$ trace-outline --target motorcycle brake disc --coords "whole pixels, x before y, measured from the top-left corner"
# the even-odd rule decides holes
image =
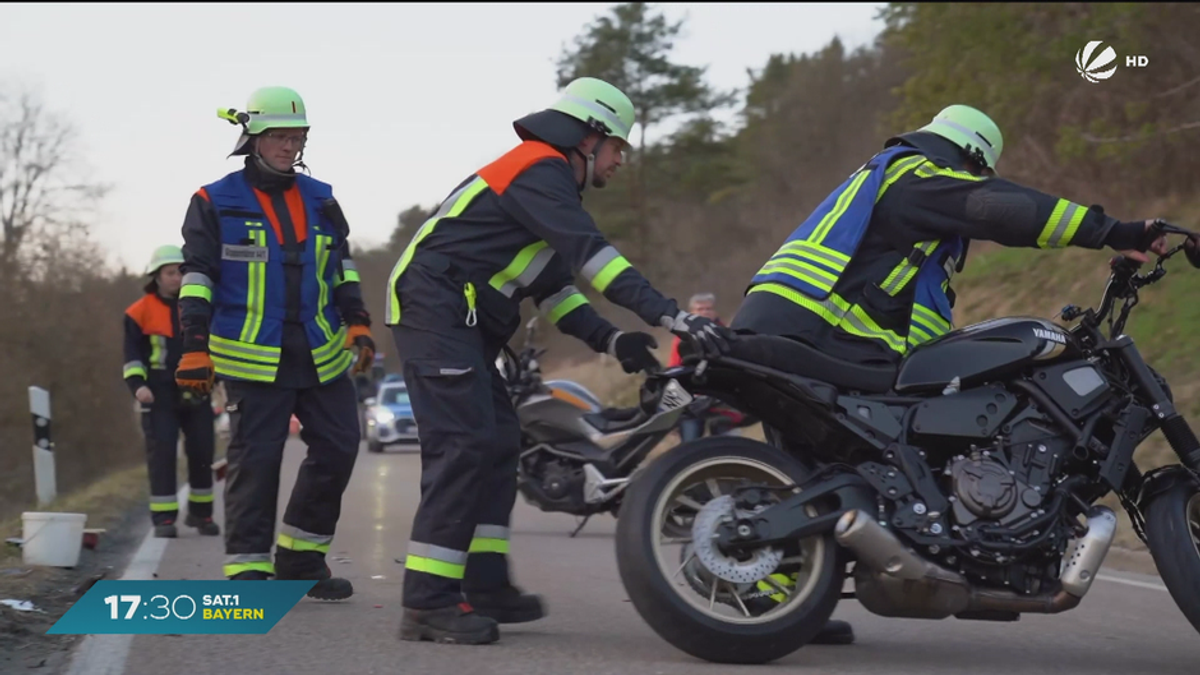
[[[718,526],[727,520],[737,517],[734,498],[730,495],[724,495],[707,502],[694,518],[692,532],[696,556],[704,567],[715,576],[729,582],[744,584],[754,583],[764,578],[777,569],[784,556],[782,549],[774,548],[763,548],[755,550],[748,560],[739,560],[720,551],[717,547],[715,537]]]

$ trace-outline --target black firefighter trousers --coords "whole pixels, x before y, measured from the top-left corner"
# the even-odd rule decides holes
[[[419,433],[422,465],[420,502],[414,518],[406,563],[402,605],[410,609],[433,609],[463,602],[463,592],[496,591],[511,584],[508,564],[510,515],[516,501],[520,426],[504,383],[494,364],[503,345],[485,338],[480,330],[458,328],[434,331],[400,324],[392,328],[398,353],[405,359],[403,372]]]
[[[186,392],[181,393],[173,381],[156,381],[147,383],[155,400],[150,405],[140,404],[141,422],[145,440],[150,489],[150,510],[152,522],[155,526],[175,523],[178,517],[177,476],[178,443],[181,429],[184,435],[184,446],[188,467],[188,514],[202,518],[212,517],[213,477],[211,467],[214,455],[214,415],[209,398],[199,399]]]
[[[297,389],[264,383],[225,380],[231,437],[227,453],[228,471],[224,493],[226,558],[223,572],[227,578],[248,571],[266,572],[282,579],[326,578],[330,573],[324,561],[339,521],[342,497],[351,476],[358,452],[360,434],[357,422],[357,403],[354,386],[349,377],[344,375],[324,385]],[[293,412],[302,425],[300,437],[309,449],[300,469],[275,543],[274,539],[282,460]],[[274,565],[271,561],[272,544],[277,543]]]

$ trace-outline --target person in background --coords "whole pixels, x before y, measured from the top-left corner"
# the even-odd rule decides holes
[[[688,311],[692,314],[704,317],[721,326],[725,325],[718,315],[715,306],[716,299],[714,294],[710,292],[702,292],[694,295],[689,299]],[[702,417],[689,417],[682,418],[678,430],[682,443],[703,436],[706,419]],[[681,340],[677,335],[673,340],[668,366],[672,367],[682,365],[682,359],[679,352]],[[731,424],[740,420],[740,415],[734,411],[726,409],[718,413],[732,417]]]
[[[178,297],[182,279],[180,271],[183,255],[180,246],[164,245],[154,251],[146,271],[150,279],[144,287],[145,294],[125,310],[124,317],[124,378],[140,408],[150,485],[150,513],[156,537],[173,538],[177,536],[178,505],[176,478],[179,434],[183,430],[188,467],[189,492],[186,525],[197,529],[201,535],[217,536],[221,529],[212,521],[213,498],[213,477],[211,469],[215,443],[214,412],[207,396],[179,390],[173,375],[182,354],[182,339],[175,328],[178,324]]]

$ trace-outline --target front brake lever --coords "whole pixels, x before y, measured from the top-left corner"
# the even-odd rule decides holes
[[[1177,226],[1160,219],[1155,219],[1151,225],[1151,229],[1163,234],[1175,234],[1184,235],[1190,238],[1200,238],[1200,234]]]

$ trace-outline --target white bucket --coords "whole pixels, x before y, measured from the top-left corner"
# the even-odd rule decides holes
[[[87,519],[87,514],[48,512],[24,512],[22,516],[23,524],[23,540],[22,547],[24,564],[60,567],[75,567],[79,561],[82,545],[83,530]]]

